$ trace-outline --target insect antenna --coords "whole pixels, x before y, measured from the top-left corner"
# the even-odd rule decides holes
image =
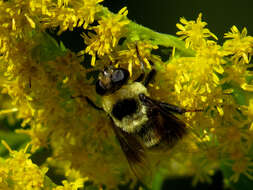
[[[141,57],[137,43],[137,41],[135,45],[137,56],[140,62],[142,71],[145,73],[145,69],[142,57]]]
[[[183,111],[185,112],[203,112],[205,110],[201,109],[199,109],[187,110],[187,109]]]

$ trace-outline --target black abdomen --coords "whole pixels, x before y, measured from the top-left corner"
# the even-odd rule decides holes
[[[112,110],[112,114],[116,119],[121,120],[126,116],[131,115],[135,113],[136,113],[137,109],[138,109],[138,105],[137,101],[133,98],[129,99],[124,99],[119,101],[114,105]]]

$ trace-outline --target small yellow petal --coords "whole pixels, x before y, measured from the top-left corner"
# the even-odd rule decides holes
[[[242,89],[246,91],[253,92],[253,85],[250,85],[246,83],[243,83],[241,86]]]
[[[12,30],[16,30],[16,25],[14,17],[12,20]]]
[[[69,81],[69,77],[67,77],[63,80],[63,84],[65,84]]]
[[[131,61],[128,65],[128,70],[130,74],[130,78],[132,75],[132,63]]]
[[[217,105],[217,110],[220,116],[223,116],[224,114],[224,112],[222,108],[218,106]]]
[[[16,108],[12,108],[10,109],[0,110],[0,115],[8,114],[11,113],[16,112],[19,110]]]
[[[95,66],[96,59],[96,55],[93,55],[92,58],[91,62],[91,66]]]
[[[227,89],[222,92],[225,94],[232,94],[234,90],[232,89]]]
[[[251,131],[253,131],[253,122],[252,122],[249,129]]]
[[[13,152],[9,145],[5,142],[7,141],[1,140],[1,142],[4,146],[9,152]]]
[[[201,100],[202,102],[206,102],[207,98],[206,96],[201,96]]]
[[[34,21],[27,15],[25,13],[25,16],[27,20],[32,28],[36,28],[34,27],[36,26]]]

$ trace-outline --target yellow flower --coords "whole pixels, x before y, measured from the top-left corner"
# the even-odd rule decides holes
[[[76,27],[81,27],[81,26],[85,29],[87,28],[89,24],[93,23],[95,19],[95,14],[97,14],[100,10],[101,12],[101,7],[97,5],[104,0],[86,0],[76,1],[58,0],[57,6],[53,1],[50,1],[47,6],[42,13],[42,25],[44,28],[53,27],[60,27],[58,34],[60,34],[68,29],[71,31]]]
[[[244,118],[232,96],[225,95],[224,84],[234,81],[247,91],[253,88],[245,82],[249,72],[244,64],[234,64],[238,62],[248,63],[252,55],[252,38],[246,35],[246,28],[241,33],[235,28],[225,36],[230,38],[224,46],[220,46],[214,41],[209,40],[210,36],[217,40],[217,37],[206,28],[207,23],[203,22],[201,13],[196,21],[188,21],[182,18],[177,26],[181,31],[177,32],[185,41],[186,47],[194,50],[185,50],[181,42],[173,37],[151,31],[143,27],[130,22],[126,17],[127,13],[126,8],[121,9],[118,14],[113,14],[98,4],[103,0],[33,0],[29,1],[15,0],[12,1],[0,1],[0,38],[1,71],[7,78],[2,83],[3,91],[9,94],[18,110],[18,117],[23,118],[23,125],[30,124],[27,128],[16,131],[31,135],[32,153],[39,148],[50,146],[52,153],[46,163],[63,170],[61,170],[69,181],[63,181],[63,185],[54,187],[54,190],[72,190],[80,188],[87,179],[82,176],[87,176],[96,184],[106,184],[107,188],[114,188],[122,181],[128,181],[130,177],[127,162],[118,143],[110,127],[110,121],[104,114],[93,109],[83,98],[88,95],[98,106],[101,98],[96,95],[92,82],[87,80],[90,76],[95,78],[89,69],[84,68],[80,63],[80,59],[73,53],[68,53],[49,61],[40,61],[31,56],[35,46],[40,45],[41,40],[36,41],[30,36],[53,27],[59,27],[59,33],[79,27],[95,32],[82,35],[87,46],[85,52],[91,55],[93,66],[97,55],[102,63],[97,68],[102,67],[110,62],[127,67],[131,75],[142,71],[140,67],[151,69],[151,62],[157,63],[153,67],[157,69],[156,81],[160,88],[153,88],[149,90],[151,96],[158,99],[170,99],[172,104],[176,104],[190,110],[203,109],[201,113],[187,113],[182,117],[190,131],[189,135],[182,140],[192,150],[200,152],[186,156],[186,147],[182,146],[169,150],[171,161],[165,160],[165,165],[170,165],[172,173],[183,174],[195,173],[198,179],[205,179],[212,174],[222,160],[234,160],[232,167],[236,175],[247,174],[253,163],[248,159],[249,151],[252,146],[252,132],[248,127],[252,121],[252,102],[247,106]],[[35,189],[46,189],[44,182],[45,175],[47,168],[41,168],[32,163],[26,150],[13,151],[6,145],[10,152],[11,157],[0,163],[0,189],[8,190]],[[171,47],[174,43],[172,57],[165,63],[158,63],[159,59],[150,52],[158,47],[154,44],[166,44]],[[118,46],[118,41],[123,37],[128,38],[122,46]],[[95,20],[99,22],[97,26],[89,26]],[[227,55],[232,55],[232,62],[228,61]],[[132,40],[142,40],[135,43]],[[148,42],[142,39],[151,39]]]
[[[5,163],[0,163],[0,189],[3,190],[11,190],[8,184],[8,171],[9,173],[8,168],[3,164]]]
[[[83,187],[84,183],[85,182],[89,179],[86,177],[85,178],[81,177],[80,172],[78,170],[70,169],[70,167],[71,166],[67,165],[65,167],[65,174],[68,180],[62,180],[63,186],[58,186],[52,190],[78,190],[78,189]]]
[[[33,162],[29,159],[30,155],[30,154],[26,153],[27,149],[29,145],[27,145],[25,149],[18,151],[14,151],[8,146],[6,142],[2,141],[2,144],[9,150],[10,154],[10,158],[9,158],[5,160],[6,166],[2,166],[0,163],[0,175],[3,176],[4,173],[4,178],[0,177],[0,179],[4,179],[7,181],[1,183],[2,185],[7,183],[8,187],[12,187],[13,190],[19,190],[23,189],[30,190],[41,190],[44,186],[44,176],[48,169],[44,167],[45,168],[40,168],[36,165],[32,163]]]
[[[224,114],[222,109],[220,106],[223,101],[222,98],[222,94],[220,86],[220,80],[216,73],[223,74],[224,70],[222,65],[225,63],[223,59],[223,53],[218,45],[214,43],[207,43],[207,45],[196,51],[196,57],[192,57],[174,58],[172,64],[177,64],[177,68],[176,70],[177,74],[177,78],[175,80],[175,89],[176,95],[178,99],[183,107],[194,108],[211,106],[216,107],[219,114],[222,115]]]
[[[31,152],[35,152],[37,150],[42,147],[48,147],[48,140],[50,132],[50,130],[44,126],[41,125],[41,123],[36,124],[32,123],[31,126],[31,130],[19,129],[14,132],[19,133],[21,133],[29,135],[31,138],[31,143],[32,145]]]
[[[253,99],[251,99],[249,103],[248,110],[248,115],[253,121]]]
[[[232,26],[231,31],[232,32],[225,33],[225,38],[230,38],[228,41],[227,39],[223,46],[225,51],[229,52],[227,53],[231,55],[232,55],[232,60],[236,63],[244,64],[245,63],[249,63],[250,60],[252,55],[253,55],[253,37],[251,36],[247,36],[247,29],[245,28],[244,27],[241,33],[236,26]]]
[[[252,170],[253,164],[253,163],[249,157],[244,156],[240,158],[241,159],[236,160],[232,166],[233,171],[235,172],[231,177],[230,179],[234,182],[237,182],[241,174],[243,174],[249,178],[251,180],[253,180],[253,177],[251,173],[252,173],[253,169]]]
[[[118,51],[115,59],[117,60],[117,64],[122,65],[126,64],[128,65],[128,69],[130,73],[130,76],[132,76],[132,70],[133,66],[137,65],[139,67],[143,67],[144,65],[149,69],[151,69],[151,64],[154,64],[152,63],[158,60],[151,54],[151,50],[153,49],[157,49],[158,47],[159,46],[153,45],[147,41],[139,41],[139,42],[127,44],[128,49],[126,50],[124,50]]]
[[[247,106],[243,105],[242,104],[241,109],[245,114],[246,115],[248,116],[248,121],[249,119],[250,127],[249,129],[252,133],[253,131],[253,99],[250,99],[249,101],[249,105]]]
[[[129,25],[129,20],[125,19],[128,12],[125,7],[120,10],[117,15],[112,15],[112,14],[102,18],[102,19],[98,21],[99,24],[100,25],[88,28],[94,30],[96,34],[90,33],[87,35],[83,33],[82,37],[84,38],[85,44],[87,44],[88,45],[85,51],[85,52],[90,54],[91,56],[92,54],[92,60],[91,65],[93,66],[95,65],[96,55],[101,56],[111,53],[118,43],[119,39],[125,35],[127,31],[125,27],[128,23]]]
[[[84,180],[83,179],[79,179],[73,182],[69,182],[65,180],[63,182],[62,180],[63,186],[58,186],[55,188],[52,189],[55,190],[78,190],[78,189],[83,187]]]
[[[185,39],[186,46],[187,48],[190,47],[193,49],[197,49],[202,47],[206,42],[206,40],[208,37],[212,37],[217,40],[217,38],[214,34],[209,31],[209,29],[204,28],[207,24],[207,23],[202,21],[202,14],[200,13],[196,21],[188,21],[184,18],[181,18],[180,21],[183,24],[178,24],[176,25],[178,29],[182,30],[176,33],[176,34],[182,36],[179,38],[184,39]]]
[[[58,7],[63,6],[61,5],[68,6],[69,0],[58,0]]]
[[[38,13],[37,10],[33,13],[32,7],[30,7],[29,1],[15,0],[15,2],[11,1],[11,2],[7,1],[9,2],[0,1],[0,13],[1,11],[0,18],[0,55],[1,55],[0,59],[4,58],[8,59],[9,56],[13,56],[10,53],[12,49],[18,48],[18,40],[16,39],[24,39],[22,38],[29,36],[28,31],[34,29],[36,26],[34,19],[36,13]]]

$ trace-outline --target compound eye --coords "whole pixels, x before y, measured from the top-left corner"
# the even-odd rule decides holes
[[[125,74],[124,70],[120,69],[118,69],[114,71],[111,78],[112,82],[116,83],[119,82],[120,82],[126,79],[127,75],[126,77]]]
[[[106,89],[107,90],[101,82],[99,79],[96,83],[96,92],[101,95],[104,95],[106,93]]]

